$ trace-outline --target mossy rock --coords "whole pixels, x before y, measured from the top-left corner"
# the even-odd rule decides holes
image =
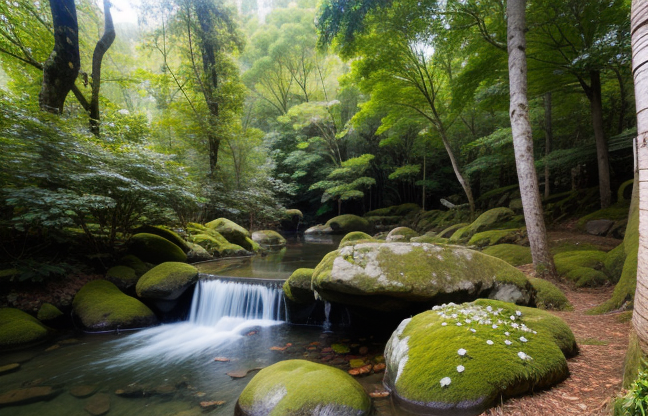
[[[476,414],[499,403],[501,399],[535,391],[555,385],[566,378],[569,374],[566,358],[576,353],[577,348],[573,333],[561,319],[547,312],[532,308],[522,307],[508,303],[482,299],[475,302],[458,305],[445,305],[404,320],[387,343],[385,357],[387,366],[384,383],[403,407],[418,414]]]
[[[376,241],[373,237],[366,233],[360,231],[356,231],[346,234],[342,239],[339,244],[339,248],[355,244],[361,241],[365,242]]]
[[[142,276],[138,281],[136,287],[136,293],[141,298],[165,300],[175,300],[191,285],[196,282],[198,275],[198,270],[193,266],[184,263],[170,262],[166,262],[155,267]]]
[[[333,230],[330,226],[322,224],[318,224],[307,229],[304,233],[306,235],[312,235],[329,234],[333,234]]]
[[[423,235],[424,236],[414,237],[410,238],[410,242],[435,244],[448,244],[449,240],[448,238],[442,238],[437,236]]]
[[[145,273],[152,268],[149,264],[147,264],[134,255],[126,255],[119,260],[119,265],[125,266],[130,268],[134,270],[137,277],[141,276]]]
[[[365,217],[383,217],[396,216],[401,217],[417,213],[422,209],[416,204],[412,203],[403,204],[389,207],[373,210],[368,212],[363,215]]]
[[[119,265],[111,268],[106,272],[105,279],[113,283],[122,290],[128,289],[134,286],[137,282],[139,278],[135,270],[131,268],[126,266]]]
[[[351,214],[345,214],[333,218],[328,221],[324,226],[331,228],[333,234],[346,234],[353,231],[363,231],[365,232],[370,231],[371,227],[370,223],[364,218]]]
[[[383,229],[387,227],[391,227],[395,226],[399,224],[403,221],[403,217],[397,216],[373,216],[371,217],[364,217],[370,224],[373,228],[378,229]]]
[[[155,315],[148,307],[138,300],[122,293],[113,283],[103,280],[96,280],[85,284],[73,299],[73,312],[79,319],[84,328],[94,331],[149,327],[158,323]]]
[[[594,287],[599,286],[604,284],[609,280],[606,274],[598,270],[593,269],[588,267],[574,267],[566,273],[564,275],[567,279],[575,283],[576,287]]]
[[[514,244],[519,242],[527,236],[525,227],[519,229],[497,230],[493,230],[477,233],[468,241],[468,245],[480,247],[492,246],[499,244]]]
[[[536,306],[541,309],[547,309],[564,311],[565,310],[573,310],[573,308],[566,296],[556,285],[544,279],[532,277],[528,279],[536,291]]]
[[[470,225],[463,227],[456,230],[449,239],[450,243],[454,244],[462,242],[467,242],[471,236],[472,234]]]
[[[317,415],[353,416],[365,416],[370,414],[372,405],[370,399],[360,384],[344,371],[321,364],[303,360],[285,360],[263,369],[255,375],[242,392],[236,404],[235,415],[242,416],[294,416]]]
[[[222,235],[230,243],[241,246],[247,250],[252,250],[245,246],[250,246],[246,238],[250,237],[248,230],[232,221],[225,218],[219,218],[204,225],[208,228],[216,231]]]
[[[55,306],[49,303],[43,303],[39,309],[37,315],[37,319],[42,322],[52,321],[63,316],[63,312],[62,312]]]
[[[282,247],[286,245],[286,239],[282,235],[277,232],[273,230],[263,230],[259,231],[255,231],[252,235],[251,239],[262,246],[271,247]]]
[[[156,226],[146,225],[139,227],[133,231],[134,234],[145,233],[157,235],[164,238],[173,243],[183,250],[184,253],[187,253],[190,249],[185,240],[179,235],[175,232],[166,228],[161,226]]]
[[[259,244],[250,237],[246,237],[245,241],[246,241],[245,245],[243,247],[244,249],[253,253],[255,253],[261,251],[262,249],[261,245]]]
[[[448,300],[473,299],[484,297],[506,300],[521,304],[532,304],[534,300],[534,290],[523,273],[503,261],[460,246],[443,246],[421,243],[363,243],[345,247],[326,255],[316,268],[312,280],[313,287],[323,299],[333,302],[385,311],[403,310],[412,307],[417,301],[420,305],[433,304],[440,299]]]
[[[203,261],[208,261],[213,258],[211,254],[204,248],[198,244],[190,242],[188,242],[190,250],[187,254],[187,262],[192,263]]]
[[[531,248],[512,244],[499,244],[482,249],[482,253],[498,258],[513,266],[517,266],[532,263]]]
[[[293,272],[289,278],[283,283],[283,290],[286,297],[291,300],[298,303],[311,303],[315,302],[314,292],[311,287],[311,282],[314,271],[314,269],[306,268],[299,268]]]
[[[419,236],[420,235],[415,231],[410,228],[406,227],[398,227],[390,231],[385,241],[392,242],[409,242],[411,238]]]
[[[490,209],[482,214],[472,223],[468,226],[457,230],[450,238],[450,242],[462,242],[467,241],[474,235],[480,232],[500,228],[510,228],[505,226],[510,225],[511,221],[515,216],[515,212],[510,209],[505,207],[500,207],[498,208]]]
[[[200,234],[192,235],[191,239],[194,243],[199,245],[205,249],[210,254],[217,257],[223,257],[242,256],[252,254],[239,245],[230,243],[222,236],[213,230],[210,234]]]
[[[594,250],[590,251],[576,251],[560,253],[554,256],[554,260],[558,274],[576,283],[576,287],[591,286],[595,286],[605,283],[608,279],[606,275],[601,271],[604,267],[604,262],[607,254],[603,251]]]
[[[607,208],[596,211],[583,217],[578,220],[577,225],[577,229],[584,230],[586,225],[589,221],[598,220],[602,220],[602,219],[614,221],[628,219],[629,207],[627,203],[620,203]]]
[[[465,223],[458,223],[460,224],[455,224],[448,227],[444,229],[437,234],[438,237],[445,238],[449,238],[458,230],[465,227],[469,226],[471,224]]]
[[[24,348],[38,344],[46,340],[51,332],[50,330],[37,319],[30,315],[18,309],[10,308],[0,308],[0,350],[3,351]]]
[[[129,252],[142,260],[149,263],[158,264],[169,261],[181,262],[185,262],[187,259],[185,252],[176,245],[164,238],[157,235],[146,233],[141,233],[133,236],[130,241]]]
[[[286,217],[290,219],[296,217],[300,219],[303,219],[303,212],[298,209],[286,209],[284,212]]]

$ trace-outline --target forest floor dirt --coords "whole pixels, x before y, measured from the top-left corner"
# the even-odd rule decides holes
[[[629,313],[613,313],[602,315],[586,315],[587,311],[609,299],[613,290],[612,286],[600,288],[583,288],[575,289],[559,282],[554,282],[560,287],[573,305],[574,311],[552,312],[567,322],[575,335],[580,350],[578,355],[568,360],[570,376],[567,380],[548,390],[505,401],[502,405],[484,412],[481,416],[521,416],[576,415],[599,416],[611,414],[611,400],[621,389],[625,354],[627,349],[630,325],[628,321]],[[519,268],[527,274],[532,274],[531,264]]]

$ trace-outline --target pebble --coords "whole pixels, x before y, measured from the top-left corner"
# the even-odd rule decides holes
[[[84,408],[90,415],[95,416],[100,416],[106,414],[110,409],[110,395],[103,393],[99,393],[90,398]]]
[[[85,398],[90,396],[95,393],[98,389],[98,386],[90,385],[78,385],[80,386],[75,386],[71,388],[70,387],[69,393],[73,396],[79,398]]]

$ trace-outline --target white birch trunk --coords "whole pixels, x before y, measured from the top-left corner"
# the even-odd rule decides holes
[[[534,164],[532,132],[529,116],[527,93],[527,73],[525,27],[525,12],[526,0],[508,0],[507,5],[510,97],[510,116],[518,177],[524,214],[534,267],[539,276],[546,275],[555,276],[555,267],[548,248],[545,225],[536,171]]]

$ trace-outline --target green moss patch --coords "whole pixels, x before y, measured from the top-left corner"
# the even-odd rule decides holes
[[[130,241],[129,252],[144,261],[155,264],[159,264],[168,261],[185,262],[187,258],[185,253],[178,246],[167,240],[157,235],[145,233],[141,233],[133,236]]]
[[[131,287],[135,285],[139,278],[136,273],[134,269],[126,266],[119,265],[111,268],[106,272],[106,280],[110,281],[116,285],[119,288],[123,290]]]
[[[126,255],[119,260],[119,265],[125,266],[130,268],[134,270],[137,277],[141,276],[149,270],[150,270],[151,266],[145,263],[137,257],[133,255]]]
[[[513,244],[499,244],[482,249],[482,253],[498,258],[508,263],[513,266],[517,266],[532,263],[532,258],[530,248]]]
[[[124,294],[112,283],[104,280],[96,280],[88,283],[82,287],[73,300],[73,313],[78,317],[85,328],[96,331],[145,327],[157,324],[157,319],[153,312],[140,301]]]
[[[419,212],[421,209],[417,204],[411,203],[405,203],[407,204],[398,205],[385,208],[378,209],[365,213],[363,217],[374,217],[397,216],[402,217]]]
[[[466,227],[470,225],[469,223],[458,223],[460,224],[455,224],[448,227],[444,229],[437,234],[438,237],[446,238],[450,238],[456,231],[462,228]]]
[[[410,228],[406,227],[397,227],[389,232],[387,236],[386,241],[403,242],[409,242],[411,238],[419,236],[419,234],[415,231]]]
[[[575,283],[578,287],[599,285],[605,283],[608,279],[607,275],[601,271],[604,267],[604,262],[607,255],[604,251],[582,251],[577,251],[565,252],[554,255],[554,260],[558,274]]]
[[[161,226],[155,226],[148,225],[137,228],[135,231],[134,229],[134,234],[145,233],[157,235],[173,243],[183,250],[186,254],[190,249],[185,240],[179,235],[175,232],[165,227]]]
[[[303,213],[298,209],[288,209],[286,210],[285,211],[285,216],[289,218],[297,217],[301,219],[303,218]]]
[[[38,320],[30,315],[20,310],[12,308],[0,308],[0,350],[9,350],[27,347],[45,341],[50,333],[50,330]]]
[[[315,299],[313,291],[311,288],[311,282],[314,269],[306,268],[299,268],[293,272],[289,278],[285,281],[283,287],[284,295],[291,300],[298,303],[313,303]]]
[[[576,342],[570,329],[561,319],[541,310],[496,301],[480,299],[476,302],[458,305],[450,304],[438,307],[403,321],[388,342],[385,353],[387,368],[384,382],[399,399],[415,410],[426,413],[472,410],[477,412],[497,404],[501,397],[509,397],[552,386],[566,378],[569,373],[566,358],[577,352]]]
[[[191,239],[194,243],[199,245],[205,249],[210,254],[214,256],[221,257],[239,256],[249,254],[244,248],[238,245],[230,243],[219,233],[213,230],[209,233],[192,235]]]
[[[248,230],[232,221],[225,218],[219,218],[204,225],[208,228],[218,232],[221,235],[229,242],[240,246],[246,249],[248,244],[246,238],[251,236]]]
[[[474,234],[468,242],[468,245],[472,245],[480,247],[491,246],[499,244],[512,243],[516,243],[526,237],[526,228],[521,228],[522,229],[492,230]]]
[[[193,266],[184,263],[170,262],[166,262],[155,267],[142,276],[138,281],[136,287],[136,292],[139,297],[143,298],[173,300],[179,297],[189,285],[194,284],[198,277],[198,270]]]
[[[49,303],[43,303],[39,309],[37,316],[38,321],[51,321],[60,317],[64,314],[55,306]]]
[[[371,408],[371,401],[360,384],[347,374],[341,370],[324,365],[303,360],[285,360],[270,366],[260,371],[243,390],[237,402],[237,414],[244,416],[266,415],[271,416],[293,416],[314,414],[348,416],[360,416],[369,415]]]
[[[489,210],[480,215],[475,221],[468,226],[457,230],[450,238],[450,242],[463,242],[467,241],[475,234],[483,231],[501,228],[507,228],[503,225],[508,225],[509,221],[516,215],[511,209],[502,207]]]
[[[325,227],[330,227],[334,234],[346,234],[353,231],[363,231],[365,232],[370,231],[371,227],[370,223],[364,218],[355,215],[349,214],[345,214],[333,218],[328,221],[325,225]]]
[[[579,219],[577,223],[577,227],[582,230],[584,229],[587,222],[595,220],[605,219],[615,221],[624,219],[628,219],[629,207],[627,203],[621,203],[607,208],[596,211],[583,217]]]
[[[541,309],[563,310],[573,310],[573,308],[566,296],[556,285],[544,279],[536,278],[529,278],[530,283],[531,283],[536,291],[536,306]]]
[[[357,242],[362,241],[366,242],[375,241],[373,237],[366,233],[360,231],[357,231],[346,234],[342,239],[339,244],[339,248],[354,244]]]

